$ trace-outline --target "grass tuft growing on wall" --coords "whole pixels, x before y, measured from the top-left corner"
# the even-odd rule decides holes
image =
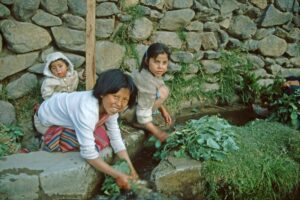
[[[264,199],[295,199],[295,192],[297,191],[299,179],[300,137],[299,132],[277,123],[272,123],[264,121],[255,121],[244,127],[235,127],[235,131],[239,136],[237,139],[240,150],[229,155],[223,162],[206,161],[203,164],[202,174],[203,172],[207,189],[206,199],[255,199],[259,200]]]

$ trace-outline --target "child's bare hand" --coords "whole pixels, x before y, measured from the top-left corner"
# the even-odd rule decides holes
[[[121,175],[117,177],[116,180],[117,185],[122,189],[128,190],[130,189],[129,180],[132,179],[130,176],[125,175]]]
[[[159,135],[157,136],[160,141],[161,142],[165,142],[169,136],[166,132],[162,131],[161,131]]]
[[[86,78],[86,74],[85,69],[83,69],[79,71],[78,74],[80,80],[85,80]]]
[[[164,119],[166,124],[169,126],[172,124],[172,118],[168,112],[163,112],[162,115]]]
[[[138,180],[139,178],[139,177],[136,171],[134,169],[131,174],[131,176],[134,180]]]

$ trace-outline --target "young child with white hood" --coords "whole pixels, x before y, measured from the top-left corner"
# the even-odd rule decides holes
[[[63,53],[59,52],[56,52],[49,54],[46,59],[46,62],[45,67],[43,73],[46,77],[43,82],[41,88],[41,93],[44,100],[48,99],[49,98],[54,94],[60,92],[65,92],[69,93],[77,90],[77,88],[79,81],[79,77],[78,73],[75,69],[74,71],[74,66],[72,63]]]

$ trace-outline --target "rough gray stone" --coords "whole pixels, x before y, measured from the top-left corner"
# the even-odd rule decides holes
[[[284,54],[287,48],[287,42],[284,40],[276,36],[272,35],[265,38],[259,42],[259,49],[261,53],[265,56],[278,57]]]
[[[194,58],[193,54],[189,52],[183,51],[176,51],[172,53],[171,56],[172,61],[179,63],[184,63],[189,64],[193,62]]]
[[[7,7],[2,4],[0,4],[0,19],[3,18],[8,18],[6,17],[10,16],[10,11]]]
[[[62,20],[58,17],[50,14],[42,10],[38,10],[34,16],[32,18],[33,22],[34,22],[38,25],[45,27],[58,26],[62,24]]]
[[[96,55],[98,55],[96,58],[96,71],[98,74],[105,70],[112,68],[119,68],[125,55],[125,47],[122,46],[116,43],[114,43],[106,41],[101,41],[103,42],[96,42]]]
[[[201,162],[189,159],[183,158],[179,158],[169,157],[165,160],[161,161],[157,167],[152,171],[151,175],[151,179],[154,183],[158,191],[162,193],[167,195],[180,197],[184,196],[185,198],[194,199],[204,199],[203,194],[204,189],[204,185],[201,181],[201,175],[199,172],[201,168]]]
[[[164,0],[141,0],[140,2],[145,5],[152,7],[154,7],[160,10],[162,10],[165,3]]]
[[[177,9],[190,8],[193,4],[193,0],[184,0],[186,1],[178,0],[165,0],[165,6],[166,4],[167,8],[172,9]]]
[[[86,0],[68,0],[68,5],[70,12],[74,15],[78,15],[84,17],[86,16],[87,8]]]
[[[34,64],[33,66],[28,69],[28,71],[33,73],[43,75],[43,72],[45,65],[44,63],[36,63],[38,64]]]
[[[85,52],[85,44],[86,40],[85,33],[84,31],[75,30],[63,27],[52,27],[51,30],[55,40],[55,42],[59,48],[60,48],[63,50],[77,52]]]
[[[221,63],[220,65],[217,61],[213,60],[202,60],[201,63],[206,74],[215,74],[219,72],[220,72],[221,68]]]
[[[30,67],[36,61],[38,57],[38,53],[37,52],[33,52],[33,53],[22,54],[18,55],[13,55],[2,57],[0,57],[0,64],[1,62],[0,69],[0,80],[2,80],[7,77]]]
[[[280,25],[284,24],[292,19],[293,15],[290,13],[283,13],[278,10],[271,4],[266,11],[262,20],[261,26],[266,27],[274,26],[276,25]]]
[[[218,47],[218,43],[214,33],[212,32],[202,32],[204,33],[200,33],[200,37],[202,42],[202,46],[204,50],[216,50]]]
[[[86,28],[86,24],[85,19],[79,16],[68,14],[64,14],[62,17],[63,22],[65,23],[67,27],[76,29],[81,30],[85,30]]]
[[[16,114],[15,109],[13,105],[7,101],[4,101],[0,100],[0,108],[1,106],[0,113],[0,123],[1,123],[5,125],[11,125],[16,122]],[[1,180],[0,182],[1,184]]]
[[[236,17],[235,16],[232,20],[232,23],[230,27],[229,28],[229,32],[237,37],[238,37],[241,39],[246,39],[250,38],[255,34],[257,29],[256,25],[250,18],[246,16],[241,15]]]
[[[168,30],[172,31],[177,30],[181,28],[183,28],[189,24],[194,17],[195,16],[195,12],[191,9],[180,9],[182,10],[167,11],[164,16],[160,21],[159,24],[160,28],[164,30]]]
[[[97,171],[83,159],[80,156],[79,152],[55,153],[50,153],[43,151],[37,151],[24,154],[14,154],[6,157],[0,160],[0,189],[1,197],[12,200],[27,199],[59,200],[64,199],[74,199],[87,200],[91,198],[95,190],[99,190],[99,186],[104,178],[104,174]],[[122,134],[130,157],[132,158],[141,150],[145,137],[145,133],[128,127],[128,132],[123,132]],[[100,157],[108,163],[112,163],[113,157],[111,146],[100,151]]]
[[[95,29],[96,38],[108,38],[113,33],[115,24],[115,20],[111,19],[96,19],[96,31]]]
[[[200,49],[202,42],[201,38],[199,33],[193,32],[188,32],[186,37],[187,47],[188,49],[197,51],[200,50]]]
[[[21,97],[27,94],[34,89],[35,89],[38,83],[38,81],[36,75],[29,73],[27,73],[23,75],[18,79],[9,83],[6,88],[7,89],[7,93],[8,99],[16,99]]]
[[[151,41],[156,42],[160,42],[164,43],[168,46],[174,47],[175,48],[180,49],[182,45],[182,42],[177,34],[173,32],[161,31],[156,31],[151,37]]]
[[[96,7],[96,16],[99,17],[106,17],[111,16],[115,14],[119,14],[120,12],[118,8],[115,3],[109,2],[105,2],[103,3],[102,3]]]
[[[41,0],[41,4],[43,8],[44,8],[50,13],[54,15],[59,15],[65,13],[68,9],[68,7],[67,0]]]
[[[4,38],[7,43],[9,49],[17,53],[25,53],[41,49],[47,46],[52,40],[52,39],[48,31],[36,25],[30,23],[11,21],[13,20],[4,20],[1,24],[1,29]],[[38,40],[35,38],[39,38]]]
[[[28,20],[36,11],[38,9],[40,4],[40,0],[25,0],[27,1],[20,0],[16,0],[14,1],[13,10],[14,16],[19,20],[24,21]]]
[[[288,47],[286,53],[287,51],[287,54],[293,57],[300,56],[300,42],[295,42],[297,43],[288,44]]]
[[[150,37],[153,30],[153,24],[150,20],[145,17],[137,19],[136,19],[133,24],[132,27],[129,32],[129,37],[136,41],[141,41],[146,39]]]

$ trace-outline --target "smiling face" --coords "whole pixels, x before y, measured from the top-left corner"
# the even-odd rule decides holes
[[[169,62],[168,55],[165,53],[161,53],[163,54],[159,54],[156,58],[152,57],[148,60],[149,71],[157,77],[161,77],[167,70]]]
[[[102,107],[108,115],[112,115],[123,111],[127,106],[129,101],[130,96],[130,92],[129,89],[125,88],[121,88],[117,93],[112,94],[108,94],[104,96],[102,96]]]
[[[50,70],[54,76],[55,75],[57,77],[61,78],[66,77],[68,69],[68,67],[66,63],[64,62],[66,61],[61,60],[57,60],[53,62],[50,65]]]

